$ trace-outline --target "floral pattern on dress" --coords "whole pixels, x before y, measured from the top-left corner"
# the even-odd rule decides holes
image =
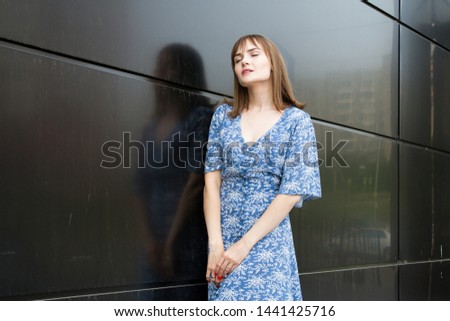
[[[233,107],[224,104],[217,108],[213,116],[210,127],[205,165],[205,172],[220,170],[222,179],[220,194],[221,206],[221,222],[223,242],[226,249],[242,238],[278,194],[300,195],[302,199],[294,206],[301,207],[303,202],[321,197],[321,189],[315,133],[310,117],[306,112],[295,107],[287,107],[278,121],[261,137],[255,142],[245,142],[241,130],[241,117],[231,118],[227,115]],[[243,301],[254,300],[281,300],[285,301],[302,300],[302,296],[289,215],[276,228],[257,243],[238,267],[217,287],[211,282],[208,287],[208,300],[235,300]]]

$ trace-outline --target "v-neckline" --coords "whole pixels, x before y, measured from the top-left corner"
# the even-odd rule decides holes
[[[282,112],[281,116],[280,116],[274,124],[262,135],[257,139],[254,141],[246,141],[245,137],[243,136],[242,125],[242,115],[239,115],[238,118],[238,124],[241,141],[245,144],[249,144],[253,145],[259,142],[260,140],[268,135],[282,120],[288,109],[289,108],[285,108]]]

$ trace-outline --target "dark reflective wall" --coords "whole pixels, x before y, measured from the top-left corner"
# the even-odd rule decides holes
[[[450,111],[448,107],[450,103],[450,56],[448,51],[405,28],[401,28],[401,57],[400,90],[402,97],[400,107],[401,118],[400,133],[402,139],[423,145],[429,146],[450,152],[450,128],[447,123],[450,118]]]
[[[140,284],[194,280],[202,278],[206,255],[206,241],[202,210],[202,191],[201,148],[195,149],[193,138],[202,146],[206,140],[212,111],[210,97],[154,83],[144,78],[38,52],[3,43],[0,47],[2,83],[1,89],[2,105],[0,123],[2,130],[2,190],[0,239],[2,295],[29,295],[97,288],[119,287]],[[164,58],[190,55],[191,63],[188,73],[192,72],[194,49],[183,45],[173,45],[163,50]],[[170,73],[173,65],[166,61],[164,72]]]
[[[450,247],[449,232],[450,218],[448,208],[449,204],[448,197],[450,190],[450,158],[448,154],[435,151],[429,151],[420,147],[402,145],[400,149],[400,180],[403,187],[400,191],[400,233],[401,234],[399,260],[408,261],[414,260],[421,261],[446,259],[450,258],[449,245]]]
[[[445,1],[364,1],[354,0],[212,1],[192,0],[112,1],[0,0],[0,193],[0,299],[202,300],[206,299],[205,269],[207,240],[202,211],[202,149],[215,103],[232,93],[232,74],[229,55],[233,42],[244,33],[262,33],[275,41],[283,52],[298,98],[308,104],[305,110],[312,115],[319,145],[323,198],[294,211],[291,215],[304,296],[308,300],[369,300],[450,299],[448,288],[450,221],[448,194],[450,187],[448,138],[450,63],[447,30],[449,16]],[[247,11],[271,19],[248,20]],[[412,276],[419,282],[407,282]]]
[[[332,0],[299,1],[285,0],[278,2],[267,0],[257,1],[257,14],[284,23],[270,24],[264,19],[255,19],[249,25],[247,13],[255,10],[255,2],[233,0],[240,7],[237,11],[230,1],[211,1],[195,0],[185,1],[163,0],[141,1],[69,1],[41,0],[39,5],[33,0],[22,0],[3,5],[0,14],[0,36],[5,38],[119,68],[155,76],[157,56],[161,48],[172,42],[186,43],[196,48],[204,61],[209,90],[226,95],[232,95],[232,72],[230,66],[230,49],[236,39],[244,33],[261,33],[275,40],[285,56],[292,81],[299,97],[307,103],[313,116],[336,123],[386,135],[394,135],[397,131],[397,81],[390,72],[397,68],[397,31],[395,23],[359,1],[351,0],[336,2]],[[178,80],[181,85],[196,86],[188,81]],[[224,20],[218,20],[212,12],[220,12]],[[232,20],[233,27],[223,27]],[[17,24],[16,21],[27,21],[27,24]],[[163,79],[172,80],[164,75],[158,76]]]
[[[450,48],[450,40],[449,36],[450,26],[450,3],[445,0],[430,0],[426,1],[422,0],[401,0],[401,19],[406,25],[410,26],[418,32],[426,37],[435,41],[448,49]]]
[[[357,132],[320,122],[315,125],[317,141],[322,148],[318,151],[321,162],[321,179],[323,187],[323,198],[317,202],[306,203],[304,207],[291,215],[291,220],[298,228],[293,231],[297,246],[298,260],[302,272],[311,272],[323,269],[349,268],[360,265],[395,263],[397,253],[397,214],[398,210],[397,193],[398,187],[396,178],[398,157],[396,147],[393,141],[372,135]],[[340,149],[338,154],[330,151]]]

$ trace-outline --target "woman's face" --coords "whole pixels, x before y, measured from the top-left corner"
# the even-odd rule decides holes
[[[270,82],[272,65],[269,59],[265,53],[258,45],[258,43],[254,44],[251,41],[247,40],[245,46],[237,51],[234,57],[234,71],[240,83],[243,87],[247,87],[263,83]]]

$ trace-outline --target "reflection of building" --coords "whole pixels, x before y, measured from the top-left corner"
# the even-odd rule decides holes
[[[313,115],[318,114],[317,117],[324,119],[330,119],[339,124],[364,129],[369,132],[380,133],[388,133],[391,129],[386,127],[390,125],[392,103],[390,86],[385,85],[391,83],[391,77],[390,68],[392,56],[388,55],[382,58],[382,68],[374,69],[337,70],[326,73],[323,79],[308,79],[302,80],[302,88],[307,104],[311,100],[311,110]],[[345,146],[346,152],[372,154],[379,152],[379,145],[363,143],[354,139]],[[384,149],[384,157],[390,157],[391,149]]]
[[[349,72],[343,71],[337,71],[329,74],[326,80],[327,84],[327,88],[334,99],[335,103],[329,105],[334,107],[334,116],[338,123],[345,124],[350,124],[354,121],[364,128],[370,128],[375,124],[379,124],[383,122],[377,120],[377,114],[382,115],[376,108],[383,108],[382,97],[379,93],[383,86],[379,85],[382,75],[380,71],[376,70],[370,70],[366,71],[358,70]],[[384,104],[384,106],[389,108],[389,104]]]
[[[332,234],[330,241],[328,244],[328,251],[333,254],[335,259],[338,261],[345,261],[350,264],[357,264],[366,261],[378,262],[381,260],[389,260],[390,256],[391,238],[391,233],[387,230],[383,228],[372,228],[353,228],[341,234]]]

